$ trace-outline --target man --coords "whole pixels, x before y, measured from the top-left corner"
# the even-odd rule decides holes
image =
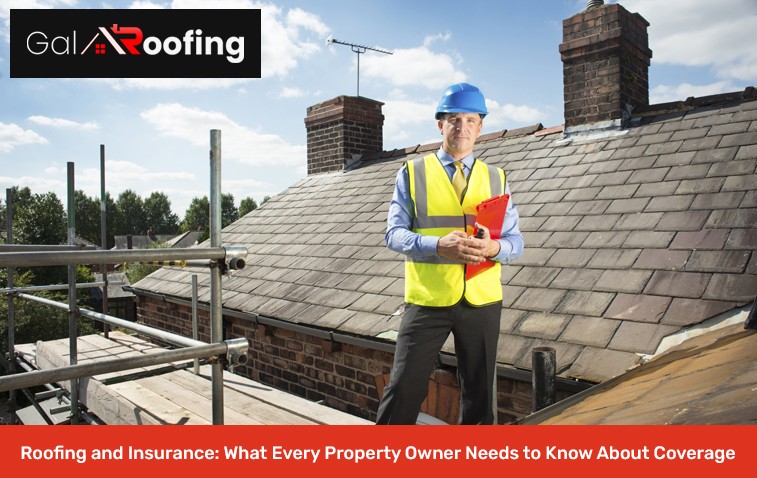
[[[449,334],[453,332],[461,395],[460,424],[496,424],[496,358],[502,300],[501,266],[521,256],[524,242],[518,227],[518,213],[511,199],[508,203],[500,239],[492,239],[487,228],[475,222],[477,205],[488,198],[510,193],[503,171],[473,159],[473,148],[481,132],[483,119],[488,112],[483,94],[473,85],[461,83],[446,88],[437,107],[436,121],[443,140],[438,153],[408,161],[399,171],[389,211],[386,238],[388,248],[406,256],[405,277],[405,313],[399,330],[390,382],[386,387],[378,410],[377,424],[415,424],[427,392],[429,379],[439,353]],[[496,265],[465,281],[465,268],[488,260],[493,260]],[[474,227],[483,233],[481,238],[472,237]]]

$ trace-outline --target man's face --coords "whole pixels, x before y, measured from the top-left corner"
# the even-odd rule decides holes
[[[480,115],[476,113],[447,113],[438,122],[438,126],[443,136],[443,147],[446,152],[456,159],[460,159],[468,155],[472,152],[474,145],[480,134],[482,127],[482,121]]]

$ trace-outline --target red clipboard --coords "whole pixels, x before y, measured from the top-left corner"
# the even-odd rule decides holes
[[[476,206],[477,212],[476,222],[488,228],[492,239],[499,239],[501,235],[501,230],[504,220],[505,214],[510,197],[508,193],[488,199]],[[484,271],[494,266],[495,262],[490,259],[480,264],[474,265],[470,264],[466,266],[466,271],[465,280],[469,280]],[[475,227],[474,234],[479,231]]]

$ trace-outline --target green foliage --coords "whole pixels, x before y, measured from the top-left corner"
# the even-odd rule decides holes
[[[39,340],[51,340],[68,337],[68,311],[27,300],[14,299],[15,320],[14,335],[15,344],[34,343]],[[0,298],[0,328],[3,332],[0,341],[2,345],[2,350],[7,350],[8,310],[8,301],[7,296],[3,294]],[[78,335],[92,334],[98,332],[91,320],[86,318],[80,318],[78,322]],[[67,292],[63,292],[35,292],[34,295],[59,302],[67,303]],[[14,287],[22,287],[31,285],[31,274],[27,272],[20,274],[14,274]],[[7,269],[0,269],[0,287],[7,288]],[[87,268],[78,271],[80,276],[91,275]]]
[[[200,198],[193,198],[187,210],[186,210],[184,219],[181,226],[182,231],[190,231],[207,230],[209,223],[209,201],[207,196]]]
[[[98,246],[101,242],[101,221],[100,200],[88,197],[82,190],[77,190],[74,195],[75,207],[75,229],[78,236]]]
[[[140,235],[145,234],[149,226],[146,222],[145,215],[144,200],[134,191],[128,188],[119,195],[115,205],[114,235]]]
[[[134,284],[153,272],[161,268],[158,266],[135,263],[128,263],[124,271],[129,280],[130,284]],[[169,244],[162,242],[153,242],[148,245],[149,249],[158,248],[169,248]]]
[[[154,229],[155,234],[170,234],[175,235],[179,230],[179,223],[178,216],[171,211],[171,203],[167,196],[161,192],[153,192],[144,202],[145,219],[148,226]]]
[[[256,201],[252,197],[247,197],[241,200],[238,212],[239,217],[243,217],[250,212],[258,208]]]

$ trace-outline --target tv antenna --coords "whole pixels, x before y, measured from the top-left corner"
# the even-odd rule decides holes
[[[389,51],[377,48],[369,47],[362,45],[355,44],[342,41],[332,38],[334,37],[329,36],[326,40],[326,44],[329,45],[333,43],[343,45],[350,46],[353,52],[357,54],[357,96],[359,96],[359,85],[360,63],[360,55],[364,53],[368,50],[374,51],[385,54],[391,55],[394,53]]]

